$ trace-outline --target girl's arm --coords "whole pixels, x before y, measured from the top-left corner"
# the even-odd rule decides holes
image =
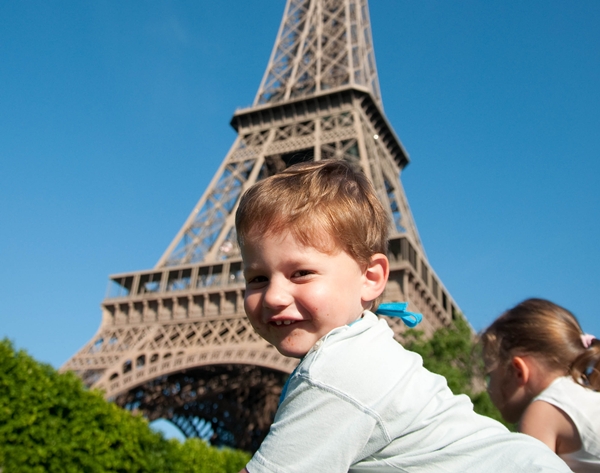
[[[532,403],[527,407],[520,421],[519,431],[534,437],[540,440],[547,445],[557,454],[564,454],[574,452],[580,449],[582,445],[579,434],[574,424],[571,419],[565,412],[553,405],[541,400]]]

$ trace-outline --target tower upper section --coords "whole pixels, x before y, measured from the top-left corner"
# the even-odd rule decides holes
[[[369,92],[379,107],[383,109],[380,93],[368,12],[367,0],[289,0],[287,4],[270,60],[253,105],[271,104],[316,95],[342,87],[352,86]]]

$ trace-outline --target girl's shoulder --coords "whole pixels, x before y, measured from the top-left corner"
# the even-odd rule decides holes
[[[600,425],[597,421],[600,417],[600,392],[594,391],[577,383],[570,377],[561,377],[555,381],[538,396],[533,400],[545,402],[533,402],[528,408],[534,409],[532,413],[539,409],[541,404],[549,404],[563,412],[574,424],[578,432],[585,450],[600,458]],[[543,423],[547,420],[542,417]]]
[[[582,444],[576,425],[570,416],[563,410],[555,405],[542,400],[536,400],[526,408],[520,421],[519,430],[523,433],[530,435],[542,441],[558,454],[570,453],[579,450]]]

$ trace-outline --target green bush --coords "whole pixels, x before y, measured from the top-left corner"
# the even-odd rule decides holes
[[[188,439],[182,444],[175,440],[170,441],[174,449],[172,469],[168,471],[175,471],[179,473],[212,473],[216,472],[221,473],[233,472],[237,473],[246,465],[250,458],[247,453],[235,450],[225,449],[220,450],[209,446],[207,443],[199,439]]]
[[[203,441],[191,439],[183,443],[173,440],[168,441],[149,427],[146,420],[104,400],[100,392],[87,390],[73,373],[60,374],[51,367],[37,362],[22,350],[16,352],[9,341],[3,339],[0,343],[0,463],[3,473],[104,472],[150,472],[194,473],[198,472],[237,473],[249,459],[249,455],[243,452],[210,447]]]

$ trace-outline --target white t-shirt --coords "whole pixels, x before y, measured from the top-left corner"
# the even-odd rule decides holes
[[[393,339],[393,333],[385,321],[366,311],[363,318],[350,326],[336,328],[318,342],[304,358],[290,378],[285,395],[268,435],[247,466],[249,473],[284,473],[409,472],[413,473],[484,472],[569,472],[568,467],[546,445],[528,436],[511,433],[498,422],[474,413],[469,398],[464,395],[454,396],[447,386],[445,379],[424,369],[419,355],[406,350]]]
[[[575,473],[589,473],[600,472],[600,393],[584,387],[575,382],[571,376],[556,378],[543,392],[534,399],[546,402],[560,409],[569,416],[575,425],[582,441],[582,447],[579,451],[561,456]]]

